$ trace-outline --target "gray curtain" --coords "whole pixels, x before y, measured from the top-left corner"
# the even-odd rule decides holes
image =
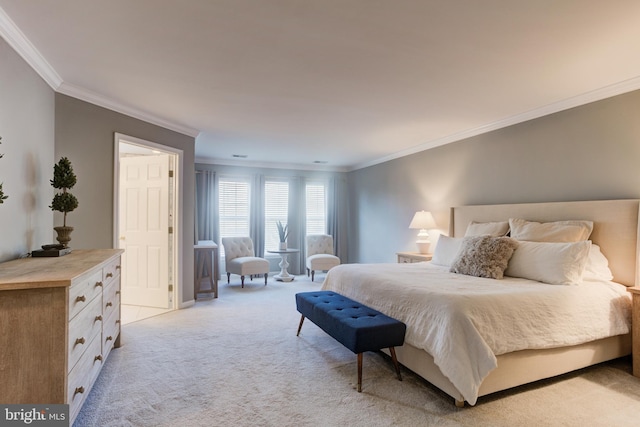
[[[216,173],[212,171],[202,170],[196,170],[196,186],[195,209],[196,216],[195,223],[195,244],[199,240],[212,240],[220,244],[219,239],[219,225],[217,221],[218,203],[218,190]]]
[[[251,188],[250,203],[250,236],[253,241],[255,254],[258,257],[264,257],[265,236],[264,223],[264,202],[265,180],[264,175],[258,174],[253,176]]]
[[[293,274],[302,274],[305,270],[305,263],[306,259],[305,248],[306,224],[306,181],[300,177],[295,177],[290,180],[289,189],[289,204],[288,221],[290,233],[288,240],[288,245],[299,250],[298,254],[289,255],[290,266],[289,271]]]
[[[346,193],[346,184],[343,178],[339,177],[332,177],[329,181],[327,199],[327,234],[333,236],[334,244],[334,254],[340,258],[342,263],[347,263],[346,259],[348,251],[347,244],[347,234],[345,229],[347,220],[348,200]]]
[[[215,242],[220,246],[219,237],[219,225],[217,220],[218,204],[218,189],[216,172],[204,170],[196,170],[196,184],[195,189],[196,193],[195,202],[195,240],[194,244],[201,240],[211,240]],[[219,265],[217,271],[220,273],[221,269]]]

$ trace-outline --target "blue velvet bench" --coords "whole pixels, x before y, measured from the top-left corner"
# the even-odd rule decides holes
[[[402,380],[400,370],[395,351],[395,346],[403,346],[406,328],[405,324],[364,305],[332,291],[302,292],[296,294],[296,303],[297,309],[302,315],[297,332],[299,336],[305,317],[307,318],[351,351],[357,354],[358,383],[357,390],[361,393],[362,385],[362,371],[363,351],[378,351],[384,348],[389,348],[398,379]]]

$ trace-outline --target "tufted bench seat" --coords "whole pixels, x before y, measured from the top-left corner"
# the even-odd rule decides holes
[[[347,348],[357,354],[358,384],[358,392],[361,392],[362,376],[362,356],[364,351],[377,351],[383,348],[389,348],[396,371],[398,379],[402,380],[394,346],[403,346],[406,329],[405,324],[353,300],[332,291],[302,292],[295,295],[297,309],[302,315],[297,334],[299,334],[306,317]]]

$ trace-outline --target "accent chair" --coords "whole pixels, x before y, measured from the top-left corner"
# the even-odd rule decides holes
[[[255,276],[260,275],[264,275],[265,287],[267,284],[268,273],[270,268],[269,263],[266,259],[255,256],[253,241],[250,237],[229,237],[221,239],[224,247],[225,257],[225,261],[228,283],[230,283],[230,274],[236,274],[241,276],[241,287],[244,287],[244,280],[246,275],[249,275],[251,280]]]
[[[325,234],[319,235],[306,235],[306,261],[307,275],[311,274],[311,280],[314,281],[314,275],[315,271],[327,271],[341,263],[340,259],[334,255],[333,242],[333,237]]]

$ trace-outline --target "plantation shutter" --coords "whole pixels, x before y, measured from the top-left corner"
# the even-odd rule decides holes
[[[249,228],[250,212],[249,208],[250,202],[250,183],[246,180],[241,180],[226,178],[220,178],[219,183],[219,215],[220,237],[236,237],[249,236]],[[224,256],[224,249],[221,245],[220,250],[221,256]]]
[[[264,201],[265,209],[265,252],[269,250],[277,250],[279,246],[280,241],[276,223],[280,220],[283,225],[287,225],[288,221],[289,195],[289,183],[284,181],[265,180],[265,197]]]
[[[306,234],[323,234],[327,233],[326,220],[327,222],[327,209],[325,183],[308,183],[306,186]]]

